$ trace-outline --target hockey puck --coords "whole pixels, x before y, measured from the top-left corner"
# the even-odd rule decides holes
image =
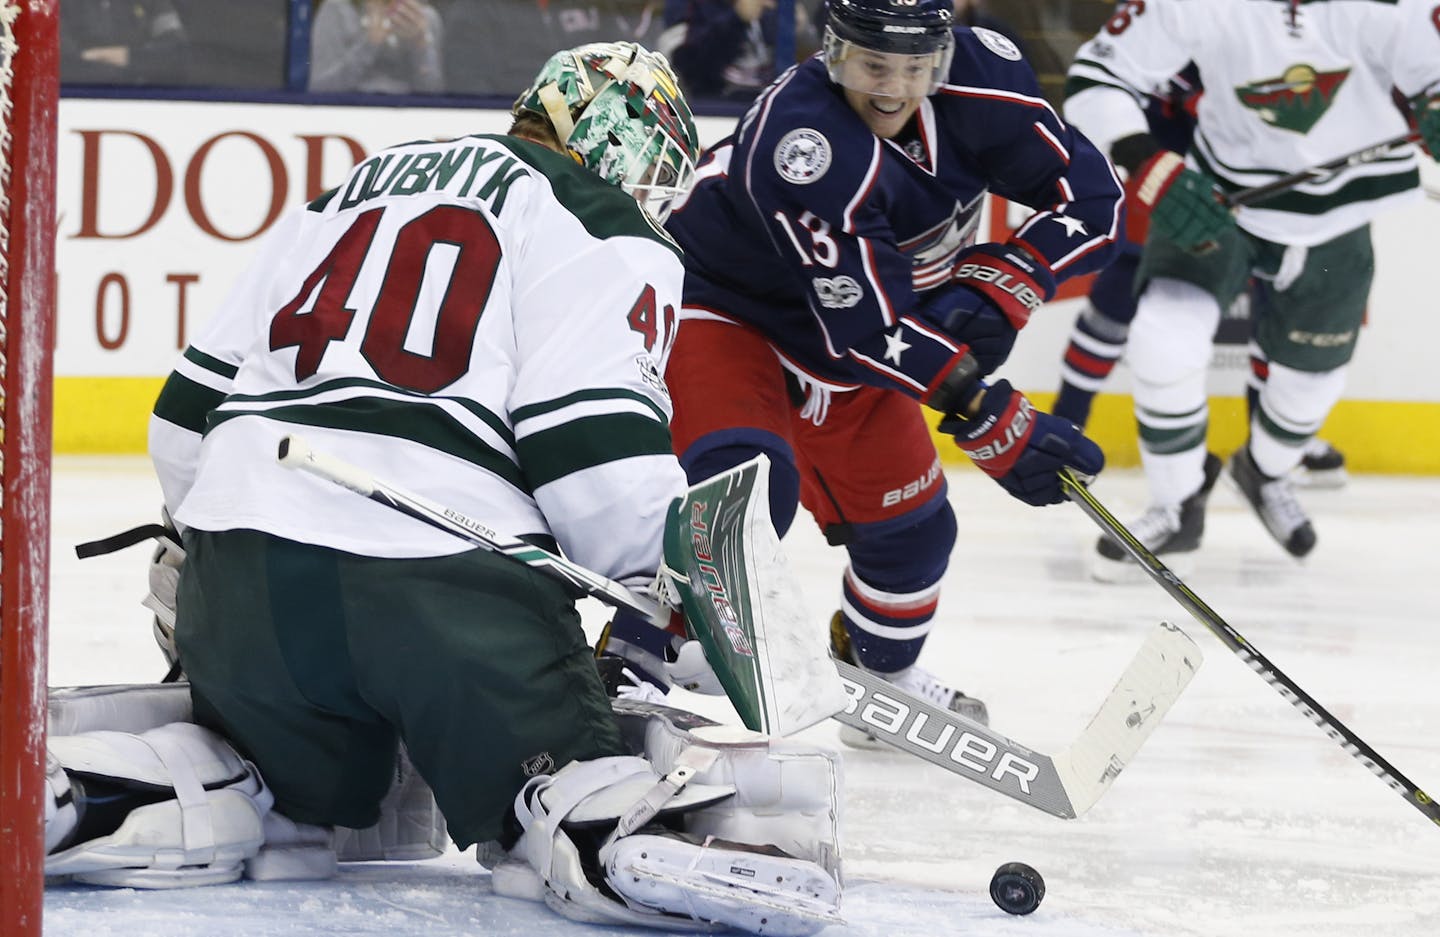
[[[993,875],[990,885],[990,895],[997,906],[1011,915],[1025,915],[1031,913],[1040,905],[1045,893],[1044,880],[1034,868],[1022,862],[1009,862],[1000,866]]]

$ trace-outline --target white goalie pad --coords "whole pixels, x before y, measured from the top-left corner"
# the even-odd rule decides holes
[[[515,803],[525,833],[507,860],[494,866],[492,885],[497,894],[541,900],[566,917],[591,923],[636,924],[675,930],[739,929],[759,934],[806,935],[840,922],[839,757],[833,752],[792,740],[771,738],[739,728],[718,726],[698,716],[654,704],[618,699],[614,704],[628,743],[646,756],[572,763],[552,777],[533,779]],[[663,825],[645,825],[658,811],[667,816]],[[610,898],[597,887],[602,880],[621,900]]]
[[[266,818],[266,844],[260,854],[246,864],[245,876],[268,881],[323,878],[333,874],[336,862],[427,859],[442,855],[448,844],[447,826],[428,786],[418,775],[402,747],[398,757],[393,784],[382,802],[380,819],[371,827],[361,830],[342,828],[329,829],[296,823],[272,811]],[[48,731],[51,738],[101,730],[142,733],[168,723],[187,722],[193,718],[188,683],[169,683],[50,688],[48,704]]]
[[[140,791],[166,791],[174,796],[133,808],[113,832],[64,847],[45,860],[46,876],[71,876],[85,883],[144,888],[172,888],[228,882],[240,878],[244,861],[257,853],[264,841],[263,821],[273,802],[257,771],[218,736],[192,723],[171,723],[139,734],[99,731],[49,739],[48,754],[68,773],[82,830],[86,807],[82,793],[85,780]]]

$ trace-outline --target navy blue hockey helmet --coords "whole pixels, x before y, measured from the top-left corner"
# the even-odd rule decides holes
[[[869,50],[887,53],[914,55],[942,52],[952,44],[954,20],[952,0],[828,0],[827,28],[838,38]]]
[[[948,73],[954,49],[952,0],[828,0],[828,14],[824,34],[823,49],[831,81],[861,93],[884,97],[911,98],[933,94]]]

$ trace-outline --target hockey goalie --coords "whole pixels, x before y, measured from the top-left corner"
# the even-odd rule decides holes
[[[700,144],[668,60],[633,43],[598,43],[556,53],[516,101],[509,132],[401,144],[362,161],[338,187],[278,221],[229,295],[177,362],[155,405],[148,446],[176,531],[153,569],[172,617],[175,656],[188,681],[187,710],[154,686],[56,698],[49,756],[48,873],[101,884],[154,888],[331,873],[340,858],[401,857],[437,847],[439,816],[456,847],[478,846],[498,894],[533,898],[576,920],[661,928],[806,935],[840,919],[839,772],[834,753],[744,730],[695,725],[668,711],[614,711],[580,622],[575,585],[512,556],[483,549],[276,462],[280,442],[301,429],[339,458],[414,483],[419,494],[639,592],[657,579],[667,525],[687,485],[669,442],[670,397],[661,379],[680,301],[683,266],[661,223],[692,182]],[[401,746],[423,786],[394,788]]]
[[[565,917],[590,923],[640,925],[670,930],[718,931],[728,927],[760,934],[805,935],[840,921],[839,761],[833,752],[712,722],[679,709],[619,698],[613,703],[626,743],[636,754],[578,761],[530,780],[513,803],[518,839],[479,844],[476,858],[490,869],[494,894],[543,902]],[[427,786],[402,752],[378,823],[364,831],[296,823],[274,810],[272,797],[257,769],[217,734],[188,721],[188,689],[184,683],[58,689],[51,693],[46,824],[46,879],[131,888],[177,888],[253,880],[321,879],[334,875],[340,861],[432,859],[446,849],[446,825]]]

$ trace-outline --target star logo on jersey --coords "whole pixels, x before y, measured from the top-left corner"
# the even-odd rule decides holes
[[[1308,133],[1331,106],[1335,95],[1350,73],[1348,68],[1330,72],[1319,72],[1310,65],[1298,64],[1287,68],[1281,76],[1260,80],[1234,89],[1241,104],[1254,111],[1261,120],[1272,126],[1301,134]]]
[[[1052,216],[1051,220],[1056,222],[1066,229],[1066,235],[1067,239],[1076,235],[1087,235],[1088,231],[1083,221],[1077,218],[1058,214]]]
[[[904,351],[913,346],[903,340],[903,326],[898,326],[893,334],[884,335],[886,349],[883,357],[887,360],[891,360],[899,368],[901,361],[901,357]]]

